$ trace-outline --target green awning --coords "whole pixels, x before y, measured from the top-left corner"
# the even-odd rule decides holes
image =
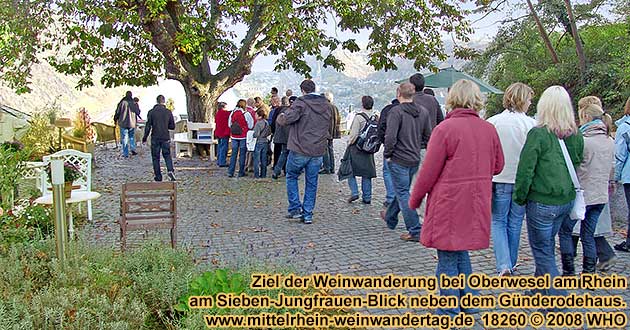
[[[452,67],[447,67],[449,68],[440,69],[438,73],[433,73],[425,75],[425,87],[432,88],[449,88],[457,81],[461,79],[466,79],[475,82],[479,87],[482,93],[504,94],[503,92],[487,83],[476,78],[464,72],[459,71]],[[407,81],[409,79],[404,79],[396,82],[400,83]]]

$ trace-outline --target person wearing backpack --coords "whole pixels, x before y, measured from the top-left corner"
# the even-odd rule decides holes
[[[250,114],[245,110],[247,105],[244,99],[239,100],[235,109],[230,114],[228,118],[228,124],[230,128],[230,133],[232,141],[232,152],[230,160],[230,164],[228,170],[228,176],[233,178],[235,170],[237,157],[239,158],[239,172],[238,176],[242,177],[246,176],[245,169],[245,162],[247,149],[246,140],[248,131],[253,128],[254,120]]]
[[[350,158],[353,175],[348,180],[348,184],[352,195],[346,200],[349,204],[359,199],[359,192],[356,177],[361,177],[362,181],[361,185],[362,191],[362,202],[365,204],[371,204],[372,183],[371,180],[376,177],[376,170],[373,153],[371,153],[361,150],[357,143],[362,133],[365,133],[371,123],[373,126],[376,121],[372,116],[372,112],[374,101],[372,97],[368,96],[363,96],[361,100],[362,104],[362,108],[354,118],[351,126],[348,143],[348,153]]]

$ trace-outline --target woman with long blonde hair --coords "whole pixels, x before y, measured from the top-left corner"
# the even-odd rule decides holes
[[[578,167],[582,161],[584,141],[577,127],[570,96],[562,86],[551,86],[544,91],[537,105],[537,126],[530,130],[521,154],[517,170],[514,191],[514,201],[520,205],[526,205],[528,237],[536,267],[535,276],[542,276],[549,274],[552,279],[559,275],[555,259],[555,237],[564,221],[571,221],[569,216],[576,197],[575,189],[561,147],[561,143],[565,144],[571,160],[570,166]],[[565,295],[566,291],[552,288],[541,293],[552,295]]]
[[[597,255],[594,233],[601,213],[608,202],[608,184],[612,167],[612,162],[614,151],[614,142],[608,135],[608,129],[606,115],[601,107],[596,104],[589,104],[579,109],[580,131],[584,137],[584,159],[576,170],[577,175],[581,186],[584,191],[584,196],[586,207],[585,219],[580,224],[580,236],[583,248],[583,262],[582,273],[595,273],[596,269]],[[575,274],[574,264],[575,250],[572,235],[576,220],[564,221],[559,232],[563,276],[570,276]]]

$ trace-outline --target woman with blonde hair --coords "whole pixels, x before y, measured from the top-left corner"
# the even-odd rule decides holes
[[[616,254],[604,235],[612,234],[612,224],[609,203],[606,203],[600,215],[595,228],[594,235],[595,248],[597,256],[597,260],[596,269],[603,272],[608,271],[616,264]],[[613,123],[611,116],[604,112],[600,98],[594,96],[588,96],[581,98],[578,102],[578,114],[591,105],[595,105],[602,110],[601,121],[605,124],[607,131],[607,135],[611,137],[611,131]],[[577,222],[573,229],[572,237],[573,241],[573,251],[577,251],[577,245],[580,239],[581,227],[580,222]],[[610,178],[608,186],[608,196],[610,196],[614,190],[614,180]],[[596,111],[590,114],[593,118],[600,115],[600,111]],[[585,160],[587,150],[586,135],[585,133]],[[574,270],[574,266],[569,265],[568,270]],[[564,272],[565,263],[563,260],[563,274]],[[614,164],[614,158],[609,160]],[[585,113],[589,114],[590,110]],[[610,169],[614,168],[613,164]],[[573,258],[569,261],[572,262]]]
[[[555,259],[555,237],[564,221],[572,221],[569,217],[576,197],[575,189],[563,153],[561,144],[566,145],[571,162],[570,166],[578,167],[582,161],[584,141],[581,134],[577,128],[570,96],[562,86],[551,86],[544,91],[537,105],[537,126],[530,130],[521,154],[517,170],[514,191],[514,201],[520,205],[526,205],[528,237],[536,267],[535,276],[542,276],[549,274],[552,279],[559,275]],[[556,295],[565,295],[566,291],[553,288],[543,290],[543,294]]]
[[[511,275],[517,266],[520,237],[523,219],[525,214],[525,207],[514,202],[512,198],[517,167],[519,162],[520,154],[530,129],[536,125],[536,121],[526,115],[533,96],[533,90],[528,86],[522,83],[513,83],[506,89],[503,99],[504,111],[488,119],[488,122],[495,126],[500,139],[505,159],[505,166],[502,172],[493,178],[492,195],[492,228],[491,232],[496,263],[496,271],[501,276]]]
[[[428,193],[424,222],[421,233],[421,243],[428,248],[436,248],[438,253],[437,278],[441,275],[456,277],[460,275],[468,276],[473,273],[468,251],[488,248],[490,240],[490,226],[492,214],[492,177],[503,171],[504,161],[500,140],[494,127],[477,115],[483,106],[479,86],[468,80],[459,80],[451,87],[446,102],[448,112],[445,120],[435,127],[429,140],[426,157],[413,188],[409,203],[410,208],[417,209]],[[474,294],[471,288],[456,289],[440,287],[440,294],[460,298],[469,293]],[[460,312],[473,312],[465,308],[456,307],[448,309],[438,309],[439,314],[456,315]]]
[[[630,156],[630,98],[629,96],[624,108],[624,115],[622,118],[615,122],[617,129],[615,136],[615,181],[619,183],[623,184],[624,191],[629,212],[627,218],[628,224],[626,240],[625,240],[614,246],[617,251],[630,252]]]
[[[576,170],[577,176],[584,193],[586,208],[585,218],[580,225],[580,237],[583,248],[583,262],[582,273],[595,273],[596,268],[597,256],[594,234],[600,215],[608,201],[608,186],[614,151],[614,142],[608,135],[608,128],[603,119],[606,115],[601,107],[595,104],[589,104],[579,110],[580,130],[584,138],[584,157],[582,162]],[[563,223],[559,232],[563,276],[571,276],[575,274],[574,264],[575,252],[572,235],[573,229],[577,221],[572,219]]]

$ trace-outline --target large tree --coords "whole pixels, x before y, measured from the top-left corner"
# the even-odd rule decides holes
[[[292,69],[308,77],[311,71],[305,59],[311,55],[326,65],[342,70],[344,64],[333,55],[336,49],[359,51],[359,46],[354,38],[338,37],[349,33],[326,33],[332,25],[337,31],[368,35],[369,64],[376,69],[396,69],[394,58],[399,57],[413,59],[417,68],[430,67],[433,59],[446,59],[440,35],[451,32],[457,39],[465,41],[470,30],[458,1],[430,0],[385,0],[375,1],[319,0],[150,0],[142,1],[120,0],[9,0],[0,5],[0,54],[12,60],[0,63],[0,76],[19,91],[26,91],[30,66],[44,52],[48,61],[62,73],[81,76],[78,88],[92,84],[94,68],[105,68],[101,80],[107,86],[130,85],[145,86],[155,84],[159,76],[180,81],[186,93],[189,117],[195,121],[208,121],[218,97],[250,73],[253,61],[258,55],[277,55],[276,70]],[[34,25],[28,25],[34,9],[39,11]],[[19,44],[1,40],[21,40]]]

